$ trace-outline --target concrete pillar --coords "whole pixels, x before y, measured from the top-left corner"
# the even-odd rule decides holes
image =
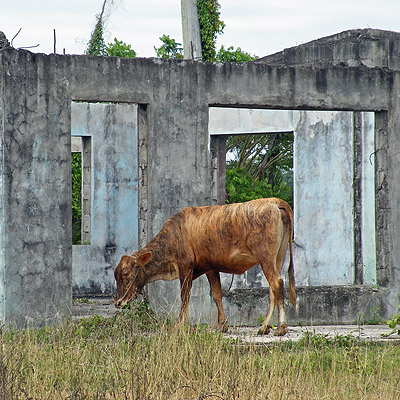
[[[183,39],[184,51],[184,59],[202,59],[202,54],[200,28],[196,3],[196,0],[181,0],[182,24]]]
[[[19,328],[31,325],[38,326],[54,322],[70,314],[72,305],[71,277],[72,273],[71,194],[70,172],[71,154],[71,139],[68,121],[70,109],[66,94],[67,86],[56,75],[57,64],[49,57],[37,57],[29,52],[1,51],[2,63],[8,67],[0,69],[0,193],[0,322],[6,326],[11,325]]]

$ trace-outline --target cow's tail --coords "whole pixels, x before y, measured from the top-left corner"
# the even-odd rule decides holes
[[[289,238],[289,246],[290,260],[288,269],[289,283],[289,298],[292,305],[295,310],[296,306],[296,301],[295,280],[294,272],[293,253],[293,222],[291,217],[290,229]]]
[[[285,210],[289,216],[289,248],[290,260],[288,269],[289,283],[289,298],[291,303],[294,309],[296,306],[296,302],[295,279],[294,273],[293,250],[293,212],[291,208],[287,203],[280,199],[279,200],[279,207]]]

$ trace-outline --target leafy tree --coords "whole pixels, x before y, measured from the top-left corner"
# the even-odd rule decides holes
[[[232,203],[243,202],[262,197],[271,197],[272,189],[271,185],[264,181],[256,182],[250,174],[245,168],[241,168],[230,165],[226,171],[226,203]]]
[[[289,133],[284,134],[252,135],[244,135],[232,136],[227,139],[227,151],[231,156],[230,164],[235,167],[247,169],[252,177],[257,180],[266,179],[269,184],[274,185],[280,184],[282,178],[282,174],[291,170],[293,166],[293,136]]]
[[[103,24],[101,19],[99,17],[99,19],[96,24],[96,26],[92,34],[87,50],[86,49],[86,54],[91,55],[99,56],[104,54],[105,48],[106,47],[103,36]]]
[[[157,57],[164,58],[172,58],[183,59],[183,48],[181,47],[181,43],[177,43],[174,39],[169,36],[164,34],[164,35],[159,38],[163,44],[163,45],[158,48],[157,49],[154,45],[154,50],[156,51]]]
[[[227,202],[236,202],[245,201],[261,197],[269,197],[274,196],[282,198],[292,205],[293,188],[292,179],[293,157],[293,142],[291,134],[270,134],[268,135],[248,135],[232,136],[227,139],[227,153],[231,159],[227,162],[226,183]]]
[[[280,186],[273,186],[265,180],[255,180],[245,168],[239,168],[228,164],[226,172],[226,203],[232,203],[243,202],[264,197],[279,197],[291,204],[292,204],[292,187],[284,181]]]
[[[130,58],[132,58],[136,57],[136,52],[130,47],[132,46],[121,41],[118,41],[117,38],[114,38],[114,43],[109,43],[105,50],[106,55],[111,56]]]

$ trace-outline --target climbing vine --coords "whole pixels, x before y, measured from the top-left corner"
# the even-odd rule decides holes
[[[104,0],[101,13],[95,18],[97,19],[95,27],[91,35],[86,52],[86,54],[91,55],[99,56],[104,54],[106,46],[104,39],[104,16],[105,8],[108,0]]]
[[[217,34],[222,34],[225,26],[224,22],[220,18],[220,5],[218,0],[197,0],[196,2],[200,27],[202,51],[202,55],[203,61],[211,62],[215,61],[217,52],[216,49],[216,40]]]

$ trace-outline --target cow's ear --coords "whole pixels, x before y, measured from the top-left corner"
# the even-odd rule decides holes
[[[137,257],[137,263],[142,266],[146,265],[151,259],[152,258],[152,254],[151,252],[147,252],[142,254]]]

